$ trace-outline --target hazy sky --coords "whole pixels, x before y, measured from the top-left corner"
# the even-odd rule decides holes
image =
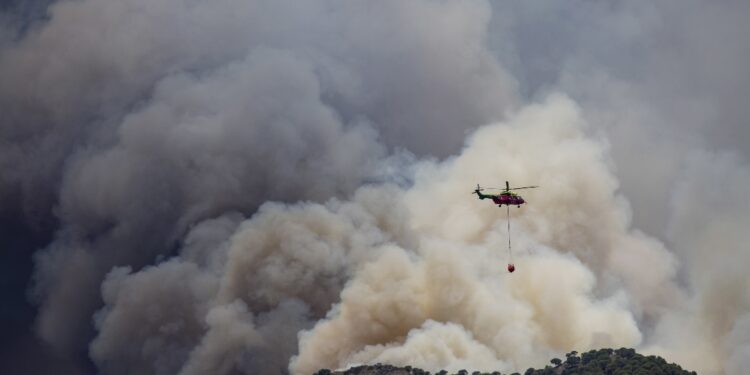
[[[647,1],[569,2],[501,1],[365,1],[42,0],[4,2],[0,7],[0,294],[3,299],[0,370],[44,373],[63,368],[72,373],[308,373],[320,368],[381,361],[430,368],[523,370],[569,351],[615,344],[662,355],[700,373],[738,374],[750,364],[750,297],[747,286],[750,166],[750,31],[748,2]],[[543,187],[527,194],[528,206],[513,210],[518,272],[505,275],[505,213],[467,194],[476,183],[500,185],[504,181]]]

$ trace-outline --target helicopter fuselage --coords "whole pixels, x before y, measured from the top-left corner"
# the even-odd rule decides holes
[[[491,199],[494,203],[500,207],[505,206],[515,205],[519,207],[526,202],[520,195],[510,190],[515,190],[535,188],[539,186],[528,186],[511,188],[508,181],[506,181],[506,188],[497,194],[482,194],[483,189],[478,183],[476,189],[472,193],[477,195],[480,200]],[[494,188],[486,188],[491,190],[500,189]]]
[[[525,201],[520,195],[513,193],[508,193],[504,192],[499,194],[484,194],[477,192],[479,199],[492,199],[493,203],[499,206],[508,205],[508,206],[513,205],[519,206],[525,203]]]
[[[493,202],[499,206],[506,205],[514,205],[519,206],[525,203],[524,199],[520,195],[512,194],[501,194],[492,197]]]

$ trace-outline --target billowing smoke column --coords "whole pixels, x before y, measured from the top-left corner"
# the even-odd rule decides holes
[[[28,22],[0,16],[0,218],[14,218],[30,228],[52,228],[49,243],[35,253],[31,295],[38,308],[35,332],[60,355],[77,359],[83,352],[101,373],[206,374],[247,373],[305,373],[378,361],[433,369],[522,370],[568,351],[610,346],[634,346],[703,373],[742,374],[750,364],[750,302],[747,254],[750,170],[742,141],[746,106],[733,105],[746,87],[691,61],[676,69],[671,61],[710,45],[724,71],[746,73],[744,53],[717,47],[711,37],[731,38],[743,23],[746,5],[711,5],[702,21],[723,25],[712,35],[690,33],[674,48],[670,30],[686,30],[683,24],[662,25],[659,16],[674,8],[639,4],[613,8],[576,2],[576,11],[482,2],[385,1],[381,2],[285,1],[84,0],[52,2],[44,19]],[[468,195],[473,185],[505,182],[543,186],[524,195],[529,204],[512,212],[516,274],[503,272],[507,257],[506,211]],[[686,17],[705,13],[699,5],[679,5]],[[709,93],[691,91],[681,78],[691,77]],[[577,27],[555,23],[559,14],[570,14]],[[648,40],[661,52],[651,55],[641,41]],[[724,126],[713,132],[705,127],[715,119]],[[609,48],[622,45],[627,59]]]
[[[352,363],[387,362],[433,369],[511,370],[572,348],[588,348],[598,345],[635,346],[643,339],[636,320],[643,306],[656,310],[675,297],[673,259],[659,243],[629,231],[623,204],[616,199],[614,180],[603,162],[603,147],[583,135],[581,119],[572,101],[557,96],[523,110],[508,123],[486,126],[473,134],[462,154],[443,163],[425,162],[414,165],[414,185],[405,189],[384,183],[359,188],[349,202],[334,199],[322,204],[266,204],[251,218],[238,224],[236,216],[210,220],[193,228],[179,257],[135,273],[124,267],[111,271],[103,284],[105,308],[96,315],[98,335],[91,345],[92,358],[104,369],[166,373],[271,372],[284,368],[290,356],[297,351],[297,332],[301,330],[298,353],[289,367],[293,374],[311,373],[322,367],[340,368]],[[504,210],[469,199],[464,181],[497,180],[503,176],[518,181],[540,181],[549,191],[528,197],[540,208],[514,211],[516,236],[521,252],[516,262],[523,271],[511,278],[503,271],[507,239]],[[653,275],[639,279],[632,258],[651,260]],[[561,222],[560,213],[574,218]]]
[[[93,333],[90,328],[91,314],[101,306],[99,286],[105,274],[115,265],[130,265],[139,268],[176,249],[188,229],[198,221],[232,211],[251,212],[266,200],[321,200],[351,191],[366,178],[376,174],[387,147],[407,147],[414,152],[443,154],[460,144],[464,129],[499,117],[512,102],[510,81],[481,44],[488,13],[484,3],[462,5],[391,2],[371,10],[364,4],[298,4],[294,2],[203,2],[126,0],[113,3],[93,1],[55,3],[50,9],[50,20],[7,49],[0,61],[4,137],[13,147],[3,147],[1,156],[3,205],[17,208],[32,221],[53,209],[60,224],[54,242],[36,256],[35,293],[41,307],[37,326],[42,337],[64,352],[84,348]],[[425,12],[434,15],[421,22],[398,22],[398,18],[419,20]],[[424,134],[441,134],[428,144]]]

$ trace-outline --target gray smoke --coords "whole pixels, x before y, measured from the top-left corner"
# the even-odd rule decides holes
[[[388,3],[374,9],[361,2],[341,6],[324,2],[306,5],[289,2],[200,2],[131,0],[112,3],[92,1],[54,3],[49,10],[50,20],[16,43],[6,46],[0,63],[3,85],[0,101],[7,110],[3,127],[4,139],[12,146],[1,149],[3,206],[11,207],[19,201],[28,221],[41,220],[53,207],[60,226],[55,241],[36,257],[35,293],[41,306],[38,328],[42,337],[61,350],[84,347],[90,336],[90,315],[100,305],[98,285],[114,265],[130,265],[139,268],[172,251],[192,224],[232,209],[250,213],[265,200],[317,200],[350,192],[376,170],[388,147],[406,147],[420,153],[446,154],[460,144],[464,130],[500,116],[513,101],[511,81],[482,45],[488,14],[485,4]],[[415,23],[398,19],[419,19],[425,12],[434,15]],[[424,134],[441,134],[427,143]]]
[[[436,368],[516,371],[571,351],[606,346],[636,346],[703,373],[740,374],[747,365],[750,301],[746,271],[747,187],[750,180],[747,115],[749,45],[746,2],[571,2],[544,5],[525,2],[354,1],[348,2],[130,0],[54,2],[41,17],[42,0],[0,16],[0,211],[31,227],[54,227],[53,241],[36,253],[32,295],[39,308],[36,333],[64,356],[87,352],[101,373],[308,373],[321,368],[380,362]],[[504,211],[468,196],[472,185],[505,182],[543,186],[525,194],[530,205],[513,211],[514,260],[520,271],[510,276],[501,271],[508,258]]]
[[[186,373],[283,371],[285,361],[299,350],[289,369],[296,374],[311,373],[319,368],[380,361],[430,368],[514,369],[572,348],[590,348],[599,345],[637,345],[644,340],[636,319],[674,306],[681,295],[674,284],[674,260],[659,242],[629,229],[626,208],[616,194],[614,180],[604,162],[602,146],[584,135],[579,111],[567,98],[555,96],[540,104],[527,107],[506,124],[490,125],[477,131],[459,156],[442,163],[422,162],[413,166],[414,185],[406,189],[386,184],[359,188],[350,201],[330,200],[323,204],[264,204],[254,216],[237,226],[236,216],[208,221],[194,228],[184,255],[132,275],[128,269],[114,269],[104,281],[105,308],[96,315],[99,335],[90,347],[93,360],[102,368],[125,372],[144,368],[163,373]],[[533,198],[536,207],[515,212],[519,275],[510,279],[503,271],[507,236],[503,209],[467,200],[466,180],[488,179],[535,180],[550,190]],[[652,272],[645,278],[632,258],[652,261]],[[304,330],[297,349],[295,332]],[[487,155],[495,156],[497,163],[486,164]],[[216,235],[237,227],[231,236]],[[149,348],[130,352],[122,347]],[[526,168],[507,169],[522,162]],[[276,327],[281,316],[284,329]]]
[[[735,265],[746,264],[747,236],[740,227],[747,227],[746,184],[750,158],[747,96],[749,84],[746,67],[750,57],[750,42],[741,36],[750,31],[742,20],[750,13],[747,1],[707,2],[622,2],[596,3],[577,1],[546,7],[519,5],[497,6],[496,29],[505,31],[493,42],[516,52],[500,55],[526,92],[539,93],[552,86],[569,93],[582,106],[583,114],[609,142],[612,160],[623,193],[631,204],[634,225],[661,240],[674,255],[679,265],[678,281],[688,298],[655,320],[644,321],[641,326],[654,328],[655,351],[702,373],[744,374],[743,363],[750,339],[745,322],[748,314],[747,279]],[[640,262],[639,267],[651,270],[651,262]],[[518,66],[510,56],[516,56],[525,63]]]

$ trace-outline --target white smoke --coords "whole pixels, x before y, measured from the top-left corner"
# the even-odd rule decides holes
[[[174,338],[161,328],[158,351],[168,358],[190,355],[163,372],[197,373],[258,370],[259,356],[288,358],[298,350],[294,345],[275,345],[261,332],[274,323],[259,318],[263,316],[286,316],[285,325],[310,329],[300,336],[299,352],[289,367],[295,375],[313,372],[320,368],[381,361],[427,368],[515,369],[539,363],[570,348],[586,349],[602,345],[637,346],[644,337],[636,322],[642,311],[656,310],[654,300],[666,309],[675,296],[673,260],[659,242],[629,229],[622,201],[616,196],[613,177],[607,169],[601,144],[587,137],[575,105],[564,97],[554,96],[543,103],[526,107],[508,122],[484,127],[473,134],[461,155],[444,162],[423,162],[414,166],[415,184],[405,190],[388,184],[360,188],[351,201],[293,205],[265,204],[253,217],[240,225],[227,245],[206,246],[188,256],[124,277],[118,272],[110,273],[104,285],[125,285],[152,272],[174,273],[174,267],[201,267],[194,275],[211,274],[218,283],[210,298],[197,294],[192,309],[209,303],[199,324],[202,328],[198,337],[176,332]],[[545,189],[525,194],[534,205],[513,210],[518,272],[510,276],[504,271],[507,241],[505,211],[469,196],[466,181],[505,179],[513,181],[539,181]],[[121,351],[108,352],[121,340],[139,348],[151,339],[120,336],[111,332],[134,331],[145,325],[137,319],[116,319],[124,308],[117,297],[107,297],[107,306],[99,315],[99,335],[91,347],[93,360],[104,365]],[[628,255],[653,260],[652,270],[661,274],[642,279],[629,268]],[[155,312],[181,304],[155,298],[147,302]],[[174,314],[152,314],[158,327],[171,327]],[[155,359],[134,352],[125,362],[153,363]],[[191,261],[209,257],[220,260],[211,263]],[[290,303],[298,309],[282,314]],[[560,221],[563,213],[576,219]],[[515,167],[525,159],[524,168]]]
[[[104,275],[117,265],[130,265],[136,270],[173,251],[193,224],[229,211],[252,212],[266,200],[322,200],[348,194],[378,171],[389,148],[406,147],[421,154],[445,155],[460,146],[465,130],[499,117],[515,103],[512,81],[482,45],[489,16],[487,4],[479,2],[461,4],[389,1],[372,8],[365,2],[341,4],[334,2],[257,1],[238,3],[233,1],[131,0],[56,2],[49,7],[49,21],[29,30],[20,42],[5,45],[0,58],[0,105],[3,109],[2,132],[10,147],[0,148],[0,198],[8,211],[16,208],[30,222],[59,221],[54,241],[36,256],[34,295],[41,308],[37,325],[40,336],[60,352],[82,351],[93,336],[89,318],[101,304],[98,289]],[[427,143],[423,134],[441,134]]]
[[[409,1],[287,1],[83,0],[52,2],[44,18],[12,31],[20,17],[0,17],[0,213],[33,228],[53,228],[48,245],[36,253],[32,295],[39,306],[36,327],[41,339],[70,359],[86,351],[101,373],[309,373],[320,368],[383,362],[427,368],[519,371],[571,350],[630,345],[706,374],[741,374],[747,368],[750,306],[747,247],[748,207],[747,74],[747,2],[594,3],[578,1],[542,6],[529,3]],[[540,189],[522,191],[529,205],[511,208],[514,274],[503,272],[509,258],[505,210],[468,195],[474,184],[500,185],[507,180],[516,185],[541,185]]]
[[[673,208],[669,236],[678,255],[683,261],[688,275],[687,286],[692,292],[690,300],[680,309],[667,312],[657,328],[654,351],[668,356],[678,361],[707,373],[718,373],[723,370],[728,374],[740,374],[747,371],[747,349],[750,338],[747,323],[750,316],[750,297],[747,286],[750,282],[745,266],[750,260],[746,247],[749,238],[746,229],[750,223],[747,213],[750,207],[746,197],[746,187],[750,180],[750,169],[742,165],[736,155],[724,153],[714,154],[695,151],[688,162],[690,170],[684,171],[685,178],[675,192],[671,203]]]

